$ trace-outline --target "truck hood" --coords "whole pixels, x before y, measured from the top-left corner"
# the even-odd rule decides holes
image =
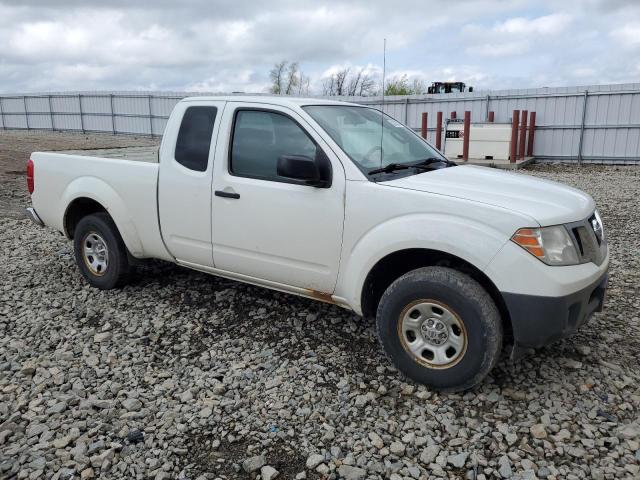
[[[542,226],[552,225],[582,220],[592,214],[595,208],[595,204],[591,196],[577,189],[556,182],[535,178],[528,175],[513,173],[486,167],[466,165],[441,169],[401,178],[382,183],[389,186],[451,196],[488,204],[518,212],[534,219]]]

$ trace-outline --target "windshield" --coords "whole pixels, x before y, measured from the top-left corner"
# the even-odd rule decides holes
[[[430,159],[445,159],[442,155],[411,130],[390,117],[377,110],[365,107],[334,105],[305,106],[302,108],[318,123],[365,174],[374,173],[384,167],[397,164],[408,165]],[[403,174],[414,174],[424,170],[406,169],[397,171]],[[432,164],[429,169],[443,168],[447,165],[438,161]]]

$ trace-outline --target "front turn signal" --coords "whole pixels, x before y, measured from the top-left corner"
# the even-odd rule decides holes
[[[519,245],[533,255],[542,260],[545,258],[545,252],[543,246],[541,232],[539,228],[520,228],[512,237],[512,241]]]
[[[555,225],[546,227],[534,228],[522,228],[516,231],[511,240],[547,265],[558,266],[574,265],[579,263],[578,251],[575,246],[566,228],[562,225]]]

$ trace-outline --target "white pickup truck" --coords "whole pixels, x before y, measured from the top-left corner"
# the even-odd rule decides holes
[[[493,368],[504,344],[519,352],[524,347],[539,347],[572,333],[603,305],[609,259],[602,223],[592,198],[579,190],[548,181],[477,166],[456,166],[410,129],[375,109],[353,104],[313,99],[232,96],[187,98],[174,107],[158,151],[141,148],[60,153],[33,152],[27,167],[27,181],[32,201],[28,214],[35,223],[52,227],[73,240],[78,269],[91,285],[107,290],[124,284],[136,259],[157,258],[216,275],[340,305],[360,315],[375,317],[380,344],[398,369],[412,379],[440,390],[465,390],[478,384]]]

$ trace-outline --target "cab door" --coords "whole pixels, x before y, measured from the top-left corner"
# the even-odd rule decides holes
[[[213,255],[217,269],[254,279],[326,293],[333,293],[337,278],[341,249],[344,215],[345,177],[343,166],[320,136],[294,111],[281,106],[235,102],[229,102],[225,109],[221,141],[216,151],[213,206]],[[300,184],[277,175],[277,160],[283,156],[302,156],[311,158],[317,155],[326,155],[330,163],[331,183],[323,188]]]
[[[213,267],[211,240],[211,209],[213,164],[219,127],[225,102],[221,101],[200,101],[180,102],[172,115],[182,120],[168,124],[163,137],[174,141],[163,141],[160,153],[160,163],[158,185],[158,207],[162,237],[169,252],[179,261],[205,266]]]

